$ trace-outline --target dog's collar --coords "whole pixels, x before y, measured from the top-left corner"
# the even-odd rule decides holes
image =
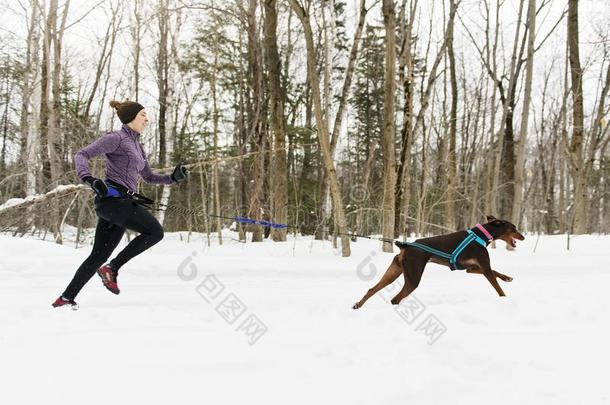
[[[486,238],[488,243],[491,243],[494,239],[494,238],[485,228],[485,227],[478,223],[477,223],[473,229],[473,232],[475,229],[480,231],[485,237]]]

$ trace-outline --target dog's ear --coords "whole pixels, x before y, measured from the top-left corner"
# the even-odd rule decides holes
[[[486,217],[487,221],[490,222],[496,219],[494,216],[489,215],[487,216]]]
[[[491,221],[490,222],[489,224],[493,226],[501,226],[505,224],[507,222],[502,220],[496,219],[495,219]]]

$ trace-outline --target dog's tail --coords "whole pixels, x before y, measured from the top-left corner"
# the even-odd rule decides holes
[[[403,249],[407,247],[408,247],[409,243],[407,242],[395,241],[394,243],[398,248]]]

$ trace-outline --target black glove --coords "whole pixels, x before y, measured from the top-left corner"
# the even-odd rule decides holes
[[[97,195],[101,197],[105,197],[108,193],[108,188],[104,182],[103,180],[90,176],[85,176],[82,180],[83,182],[88,183],[93,190]]]
[[[187,179],[187,168],[181,165],[177,165],[174,170],[170,177],[175,182],[179,182],[183,181]]]

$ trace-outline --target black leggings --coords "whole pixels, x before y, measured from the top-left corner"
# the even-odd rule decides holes
[[[112,269],[116,272],[129,260],[159,242],[164,236],[163,228],[153,215],[146,209],[132,200],[125,198],[105,198],[96,200],[95,209],[99,219],[96,230],[92,252],[77,270],[72,280],[62,295],[68,299],[73,300],[83,287],[96,272],[99,267],[106,262],[122,238],[126,229],[132,230],[140,233],[110,262]]]

